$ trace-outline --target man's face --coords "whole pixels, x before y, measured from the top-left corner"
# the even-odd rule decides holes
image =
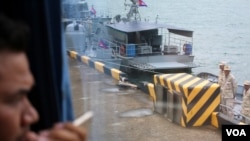
[[[225,75],[228,76],[230,72],[230,70],[224,70]]]
[[[224,65],[219,65],[219,67],[223,72],[224,68]]]
[[[0,141],[15,141],[22,140],[24,135],[28,133],[30,125],[38,120],[38,115],[36,111],[30,103],[27,98],[27,94],[30,90],[34,84],[34,80],[30,71],[27,59],[24,53],[15,53],[8,51],[2,51],[0,54]]]
[[[250,85],[244,85],[245,90],[248,90],[250,87]]]

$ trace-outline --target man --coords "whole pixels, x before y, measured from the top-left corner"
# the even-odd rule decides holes
[[[244,90],[243,94],[242,109],[241,111],[242,115],[246,116],[243,118],[243,120],[244,122],[248,124],[250,124],[250,88],[249,90],[250,86],[250,81],[245,81],[244,84]]]
[[[28,28],[20,23],[16,23],[5,17],[0,15],[0,78],[0,141],[41,141],[39,140],[47,141],[55,141],[53,140],[62,141],[66,140],[75,141],[86,141],[86,134],[85,130],[78,127],[73,126],[72,123],[59,123],[50,129],[39,132],[41,133],[36,133],[29,130],[31,124],[37,122],[39,118],[38,114],[34,108],[30,103],[27,97],[27,95],[31,89],[34,84],[34,79],[29,69],[28,61],[25,53],[25,49],[27,42],[28,32]]]
[[[218,78],[218,83],[221,87],[222,82],[223,84],[224,72],[224,67],[226,63],[223,61],[222,60],[219,64],[219,70],[220,68]]]
[[[224,68],[224,72],[223,83],[221,85],[221,92],[222,100],[221,104],[223,104],[223,106],[227,106],[226,107],[223,107],[222,110],[223,113],[226,114],[231,117],[232,115],[233,117],[233,112],[232,110],[234,106],[234,101],[235,95],[237,91],[237,83],[234,76],[231,74],[231,70],[229,66],[227,65],[225,65]],[[228,107],[229,108],[225,108],[227,107]]]

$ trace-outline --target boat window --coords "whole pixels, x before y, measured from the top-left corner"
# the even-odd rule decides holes
[[[157,45],[155,46],[159,45],[158,46],[162,45],[162,36],[160,35],[155,35],[154,37],[153,35],[152,41],[152,45]]]

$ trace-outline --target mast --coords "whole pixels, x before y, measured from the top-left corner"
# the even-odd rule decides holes
[[[124,6],[125,4],[125,8],[126,6],[130,6],[130,9],[128,13],[127,14],[127,21],[130,21],[128,22],[133,21],[140,21],[141,19],[140,14],[138,9],[137,0],[129,0],[133,3],[131,4],[126,4],[125,2]],[[126,3],[126,0],[125,1]]]

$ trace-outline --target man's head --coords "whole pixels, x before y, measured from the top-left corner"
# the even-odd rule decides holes
[[[250,88],[250,81],[246,80],[244,83],[244,87],[246,91],[247,90]]]
[[[221,69],[223,71],[224,70],[224,66],[227,64],[223,61],[222,60],[219,64],[220,71]]]
[[[27,97],[28,92],[29,92],[34,84],[34,80],[32,75],[29,69],[29,65],[25,53],[25,47],[27,46],[28,32],[28,28],[21,24],[10,20],[4,16],[0,15],[0,76],[0,141],[13,141],[22,140],[23,136],[29,131],[29,126],[38,120],[38,115],[36,111],[30,103]]]
[[[224,69],[225,76],[228,76],[231,71],[231,69],[227,64],[226,66],[225,64]]]

